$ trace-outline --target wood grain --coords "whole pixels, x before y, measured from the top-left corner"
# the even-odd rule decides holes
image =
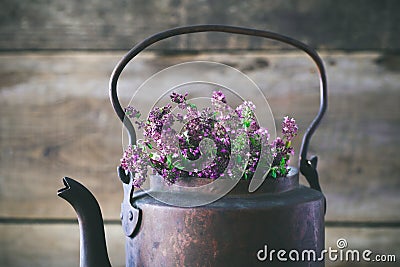
[[[95,0],[83,1],[43,0],[26,2],[22,0],[3,0],[0,12],[0,50],[94,50],[127,49],[147,37],[160,31],[179,26],[206,23],[236,25],[274,31],[296,38],[318,48],[354,51],[359,50],[377,50],[398,51],[400,46],[398,14],[400,10],[400,3],[396,0],[362,0],[344,1],[330,0],[326,1],[312,0],[263,1],[257,0],[251,2],[230,0],[218,1],[209,0],[205,1],[151,1],[141,0],[112,2]],[[288,48],[275,42],[267,42],[257,38],[240,37],[235,35],[207,34],[194,34],[176,38],[151,48],[162,52],[178,50],[215,50]]]
[[[0,225],[0,245],[2,249],[0,251],[0,266],[24,267],[29,266],[49,266],[70,267],[79,265],[79,230],[77,224],[57,225]],[[357,249],[361,251],[368,249],[372,251],[374,256],[378,254],[383,255],[394,254],[396,257],[396,262],[388,263],[379,263],[379,266],[386,266],[393,267],[398,266],[400,246],[398,238],[400,234],[400,230],[391,228],[374,229],[368,228],[326,228],[326,248],[338,249],[336,243],[339,238],[345,238],[348,244],[348,248],[353,250]],[[105,230],[110,260],[113,266],[125,266],[125,257],[124,238],[121,226],[117,225],[106,225]],[[327,258],[325,266],[330,267],[352,266],[359,267],[378,266],[378,263],[364,262],[349,262],[331,261]]]
[[[0,233],[1,235],[0,244],[2,248],[0,252],[0,265],[17,267],[28,266],[79,266],[79,229],[78,224],[68,225],[56,225],[46,224],[44,225],[0,225]],[[108,250],[110,260],[113,266],[125,266],[125,258],[124,237],[121,226],[115,225],[110,225],[105,227]]]

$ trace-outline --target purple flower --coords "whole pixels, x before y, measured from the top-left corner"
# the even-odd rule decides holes
[[[295,121],[295,119],[291,118],[290,119],[287,115],[283,120],[282,125],[282,133],[285,138],[289,141],[291,141],[293,137],[295,137],[296,136],[298,131],[298,127]]]
[[[125,109],[125,114],[130,118],[139,118],[141,114],[138,110],[131,106],[127,106]]]
[[[271,147],[275,152],[274,153],[274,157],[277,157],[280,152],[281,154],[284,150],[286,146],[284,140],[279,137],[278,137],[272,142]]]
[[[121,160],[121,167],[125,170],[134,174],[134,179],[133,183],[135,187],[140,187],[143,183],[147,174],[147,169],[149,162],[146,154],[145,153],[144,149],[137,145],[130,145],[124,152],[123,156]]]
[[[174,183],[181,177],[185,176],[217,179],[225,174],[229,176],[242,175],[233,166],[243,163],[247,164],[243,177],[249,180],[254,174],[257,168],[265,168],[260,163],[272,160],[271,172],[272,177],[279,177],[287,175],[289,158],[294,152],[291,142],[292,138],[297,135],[298,128],[293,118],[285,117],[282,123],[282,136],[270,143],[268,130],[259,126],[255,113],[256,106],[251,101],[245,101],[233,111],[224,103],[227,103],[225,95],[220,91],[214,91],[212,95],[211,106],[201,109],[186,100],[188,93],[182,94],[174,92],[170,95],[171,100],[183,113],[172,114],[172,104],[161,107],[154,107],[146,120],[139,119],[141,113],[134,108],[129,106],[124,110],[129,118],[136,118],[135,123],[139,129],[143,128],[145,139],[136,145],[130,146],[125,150],[121,162],[122,168],[132,174],[134,187],[140,187],[146,179],[148,166],[151,165],[154,173],[161,175],[168,184]],[[247,144],[250,150],[245,154],[246,162],[239,154]],[[174,127],[175,122],[184,123],[184,127],[178,132]],[[239,117],[240,125],[235,125],[235,118]],[[233,165],[229,162],[233,159],[236,159]],[[232,134],[238,137],[231,140]],[[185,171],[189,166],[190,170]],[[201,159],[194,163],[196,159]]]
[[[186,97],[188,94],[189,93],[185,93],[184,95],[177,93],[173,92],[170,96],[172,102],[179,104],[184,102],[186,101]]]
[[[212,95],[212,98],[218,101],[225,103],[227,103],[226,100],[226,98],[224,94],[220,91],[214,91]]]
[[[283,138],[277,137],[271,145],[272,155],[274,157],[270,173],[273,178],[279,177],[286,176],[289,170],[288,166],[290,155],[294,155],[294,149],[291,145],[291,141],[293,137],[297,135],[298,127],[294,119],[286,116],[282,123],[282,130]]]
[[[270,136],[268,130],[268,129],[261,127],[254,132],[259,135],[263,140],[268,141]]]
[[[142,176],[137,174],[136,173],[135,178],[133,181],[133,186],[137,188],[140,188],[143,184],[145,181],[145,176]]]
[[[255,117],[254,112],[256,108],[256,106],[250,101],[244,101],[243,103],[236,108],[236,113],[238,114],[239,118],[248,119],[246,120],[252,119]]]
[[[175,183],[180,176],[180,172],[179,169],[175,168],[169,169],[165,167],[160,171],[160,173],[163,178],[168,184],[172,184]]]

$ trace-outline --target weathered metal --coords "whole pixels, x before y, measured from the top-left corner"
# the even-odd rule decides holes
[[[323,266],[324,263],[317,260],[324,247],[324,199],[321,192],[299,185],[298,180],[298,170],[291,176],[278,179],[267,179],[261,187],[254,193],[248,193],[248,181],[241,180],[229,194],[215,202],[201,207],[189,208],[174,207],[160,202],[147,195],[134,196],[135,206],[142,211],[143,215],[139,229],[134,236],[126,238],[126,254],[127,266],[266,266]],[[292,249],[301,252],[307,250],[316,251],[316,260],[296,261],[279,262],[275,254],[263,261],[264,251],[259,259],[256,254],[268,246],[268,251],[284,249],[288,254]]]
[[[80,266],[82,267],[103,266],[101,267],[111,266],[109,260],[106,246],[103,221],[101,211],[98,202],[88,189],[81,184],[70,178],[66,177],[62,179],[65,187],[59,190],[58,191],[58,196],[64,199],[70,203],[77,213],[80,230]]]
[[[319,112],[305,133],[300,151],[299,168],[312,188],[299,185],[299,172],[294,168],[288,177],[276,179],[266,179],[260,188],[252,194],[248,192],[249,182],[244,180],[239,182],[231,192],[217,201],[200,207],[188,208],[170,206],[155,199],[141,191],[133,192],[132,177],[119,168],[118,173],[124,189],[124,198],[121,208],[121,219],[126,238],[126,266],[251,266],[258,265],[279,266],[324,266],[324,262],[310,259],[303,261],[278,261],[277,256],[267,257],[263,262],[263,257],[259,257],[267,247],[276,252],[282,249],[288,252],[294,250],[299,252],[312,250],[317,258],[324,247],[324,225],[325,199],[320,187],[316,168],[317,158],[307,159],[307,152],[310,140],[327,108],[327,87],[325,70],[322,60],[312,48],[296,40],[276,33],[245,28],[219,25],[200,25],[171,29],[152,36],[137,45],[124,56],[114,69],[110,81],[110,98],[116,113],[127,129],[131,145],[136,142],[136,135],[133,125],[125,115],[118,99],[117,90],[117,82],[124,68],[137,54],[154,43],[173,36],[191,33],[211,31],[262,37],[280,41],[298,48],[308,54],[317,66],[319,72],[321,100]],[[66,197],[67,192],[80,186],[69,186],[58,193],[73,205],[81,219],[81,266],[108,266],[107,260],[95,265],[92,252],[96,245],[85,240],[94,239],[94,235],[91,231],[96,231],[104,238],[104,231],[98,224],[102,224],[101,215],[97,203],[92,207],[99,212],[83,214],[89,207],[84,204],[77,204],[82,200],[79,195],[72,195],[73,200]],[[89,222],[98,225],[94,230],[87,227]],[[80,190],[90,195],[88,199],[95,200],[88,191]],[[150,177],[157,186],[157,177]],[[106,256],[105,244],[101,253]],[[198,182],[194,178],[191,183]]]

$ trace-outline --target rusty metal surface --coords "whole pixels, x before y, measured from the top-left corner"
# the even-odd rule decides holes
[[[298,173],[290,178],[282,178],[280,192],[268,192],[272,184],[268,182],[262,185],[260,192],[252,194],[246,191],[248,185],[248,181],[240,181],[238,188],[219,200],[206,206],[194,208],[187,208],[173,207],[160,202],[149,196],[142,196],[135,200],[134,205],[144,212],[140,227],[135,237],[126,239],[127,266],[266,266],[296,266],[324,266],[324,262],[278,262],[276,258],[273,262],[261,261],[257,260],[257,252],[267,244],[269,250],[274,250],[284,249],[288,251],[295,249],[299,251],[311,249],[318,253],[324,249],[324,198],[321,192],[302,186],[298,186]],[[272,180],[279,183],[280,179]],[[290,189],[285,191],[285,186]]]

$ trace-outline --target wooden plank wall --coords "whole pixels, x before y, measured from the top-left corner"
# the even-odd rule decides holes
[[[119,221],[119,210],[122,192],[115,170],[122,152],[121,139],[122,128],[108,101],[108,80],[113,67],[132,44],[159,30],[174,26],[195,23],[224,23],[276,30],[308,42],[319,49],[327,67],[329,87],[329,111],[311,143],[310,152],[318,155],[321,183],[328,200],[326,246],[335,248],[337,238],[346,238],[351,249],[370,249],[376,253],[400,255],[400,198],[399,161],[400,91],[398,19],[399,1],[258,1],[251,2],[211,1],[122,1],[116,3],[93,1],[61,1],[43,2],[5,1],[1,10],[0,41],[0,266],[77,266],[79,261],[79,235],[74,213],[69,205],[56,197],[56,190],[62,187],[61,178],[66,175],[80,180],[95,194],[101,205],[106,221],[106,231],[111,260],[114,266],[124,266],[124,239]],[[255,81],[266,96],[277,120],[288,114],[295,114],[303,133],[318,109],[318,83],[315,67],[304,55],[271,42],[251,41],[235,37],[221,38],[216,35],[198,35],[163,44],[137,58],[122,75],[119,91],[124,106],[128,103],[134,90],[151,75],[168,66],[194,60],[207,60],[224,63],[242,71]],[[327,266],[374,266],[363,262],[327,262]],[[148,98],[140,99],[139,105],[151,105],[157,96],[149,94]],[[387,263],[382,266],[398,266]]]
[[[0,12],[0,49],[7,50],[99,49],[103,50],[116,49],[126,50],[139,41],[152,34],[165,29],[182,25],[211,23],[239,25],[262,29],[267,29],[289,35],[316,47],[325,49],[360,50],[398,50],[400,46],[398,13],[400,6],[399,0],[351,0],[309,0],[265,1],[261,0],[245,1],[236,1],[232,0],[214,1],[210,0],[202,1],[174,0],[153,1],[141,0],[119,1],[109,1],[89,0],[85,1],[41,0],[27,2],[20,0],[3,0]],[[261,49],[281,47],[276,43],[264,42],[257,38],[252,39],[235,36],[221,38],[213,34],[181,36],[154,48],[163,50],[172,49],[202,50],[207,49]]]

